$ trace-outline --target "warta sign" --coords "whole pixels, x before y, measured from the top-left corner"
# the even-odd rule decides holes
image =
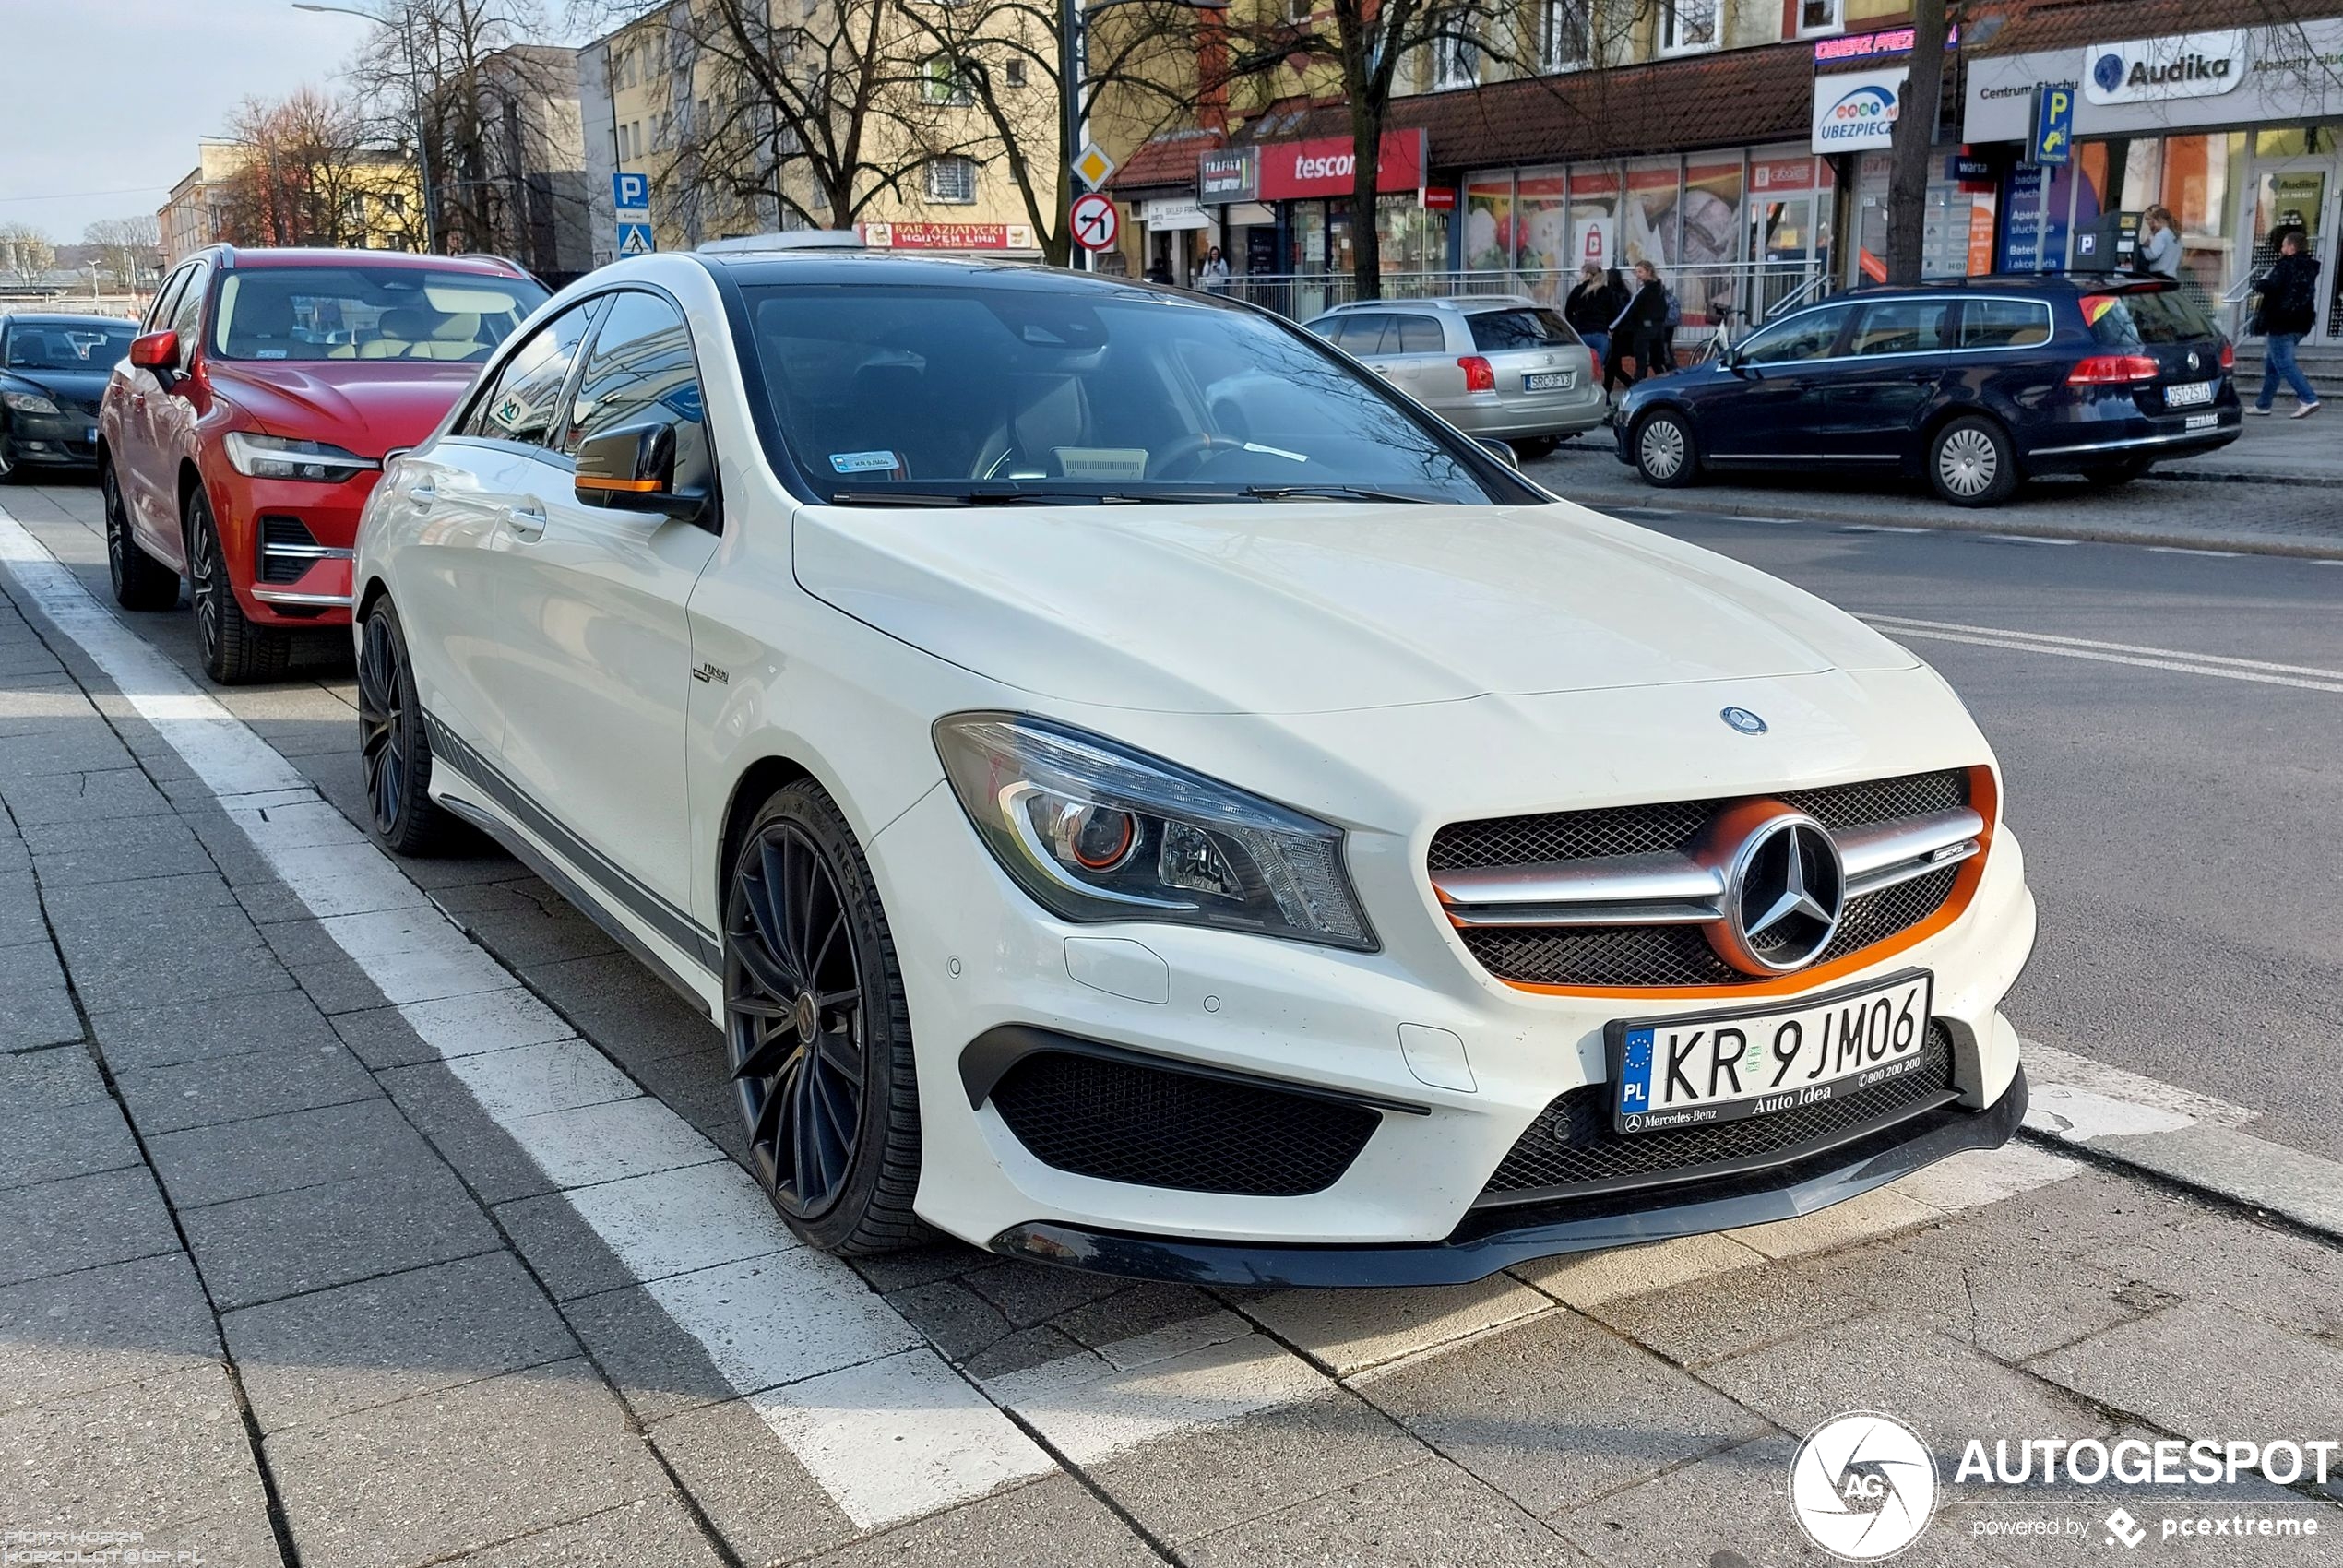
[[[1350,196],[1354,186],[1355,155],[1350,137],[1334,137],[1261,145],[1259,148],[1257,198],[1263,201]],[[1415,192],[1424,184],[1428,160],[1426,132],[1421,128],[1384,133],[1380,142],[1375,187],[1379,193]]]
[[[2248,70],[2247,35],[2240,30],[2091,45],[2086,50],[2082,86],[2087,102],[2108,105],[2218,96],[2230,92],[2242,83]]]

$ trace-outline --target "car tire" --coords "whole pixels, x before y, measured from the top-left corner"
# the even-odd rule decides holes
[[[1524,461],[1539,460],[1552,456],[1561,446],[1563,438],[1558,436],[1540,436],[1516,439],[1511,443],[1518,457]]]
[[[398,854],[410,857],[433,854],[446,849],[458,825],[429,795],[434,758],[400,621],[387,596],[371,607],[362,631],[356,671],[362,769],[370,805],[370,829],[379,843]]]
[[[235,596],[214,516],[200,484],[192,491],[184,505],[191,597],[194,604],[199,649],[206,673],[221,685],[282,679],[291,662],[291,635],[283,630],[256,625],[247,618]]]
[[[1926,466],[1929,481],[1940,499],[1958,507],[1983,507],[2000,505],[2013,493],[2020,478],[2013,447],[2003,427],[1995,420],[1967,414],[1949,421],[1937,430],[1927,446]]]
[[[12,440],[6,422],[0,422],[0,485],[11,482],[17,475],[18,466],[15,457]]]
[[[181,579],[178,573],[149,557],[133,538],[113,465],[109,457],[101,463],[100,484],[111,584],[114,599],[120,607],[136,612],[172,611],[179,601]]]
[[[774,792],[742,832],[726,891],[723,941],[724,1015],[728,1056],[755,1172],[783,1220],[808,1244],[840,1254],[868,1254],[915,1245],[929,1234],[911,1210],[922,1162],[917,1081],[907,1004],[894,944],[864,855],[834,801],[810,779]]]
[[[1691,427],[1683,415],[1670,409],[1653,412],[1637,423],[1633,434],[1633,452],[1637,471],[1648,484],[1663,488],[1682,487],[1696,482],[1700,472],[1699,458]]]

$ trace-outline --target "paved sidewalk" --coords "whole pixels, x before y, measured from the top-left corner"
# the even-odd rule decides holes
[[[348,670],[229,694],[190,678],[184,615],[117,619],[81,591],[103,582],[102,551],[75,494],[40,510],[8,490],[0,524],[0,1396],[8,1413],[0,1532],[129,1532],[202,1564],[1094,1563],[1693,1564],[1816,1562],[1785,1500],[1790,1460],[1809,1430],[1848,1409],[1897,1414],[1933,1447],[1945,1501],[1909,1563],[2059,1563],[2099,1558],[2119,1505],[2148,1530],[2144,1562],[2306,1564],[2335,1561],[2343,1488],[2253,1475],[2214,1490],[1956,1481],[1968,1439],[2343,1440],[2343,1249],[2310,1231],[2095,1163],[2112,1141],[2237,1129],[2232,1109],[2042,1056],[2047,1106],[2081,1157],[2031,1142],[1952,1162],[1824,1214],[1732,1234],[1543,1264],[1450,1290],[1242,1292],[1108,1281],[940,1244],[848,1269],[800,1250],[749,1188],[715,1033],[523,868],[495,853],[391,863],[341,814],[359,809]],[[2324,1534],[2165,1542],[2164,1522],[2218,1515]]]

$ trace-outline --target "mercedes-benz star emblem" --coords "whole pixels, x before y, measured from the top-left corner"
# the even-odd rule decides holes
[[[1719,955],[1742,971],[1762,977],[1795,971],[1813,962],[1830,944],[1840,920],[1844,902],[1844,871],[1838,850],[1826,829],[1810,816],[1785,807],[1758,825],[1742,841],[1726,868],[1725,921],[1708,928]]]
[[[1742,734],[1754,735],[1766,733],[1768,728],[1766,722],[1753,711],[1738,707],[1727,707],[1721,710],[1720,717],[1730,727]]]

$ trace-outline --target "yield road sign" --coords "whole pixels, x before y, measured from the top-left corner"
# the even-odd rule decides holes
[[[648,221],[623,221],[617,224],[618,255],[623,258],[650,254],[656,249],[652,227]]]
[[[1077,197],[1072,205],[1069,215],[1074,239],[1085,249],[1095,252],[1108,249],[1113,244],[1119,231],[1119,214],[1112,199],[1093,191]]]
[[[642,173],[619,172],[613,174],[613,206],[616,210],[648,210],[649,201],[648,175]]]
[[[1087,143],[1074,160],[1073,170],[1087,184],[1094,189],[1101,184],[1114,171],[1117,165],[1095,142]]]

